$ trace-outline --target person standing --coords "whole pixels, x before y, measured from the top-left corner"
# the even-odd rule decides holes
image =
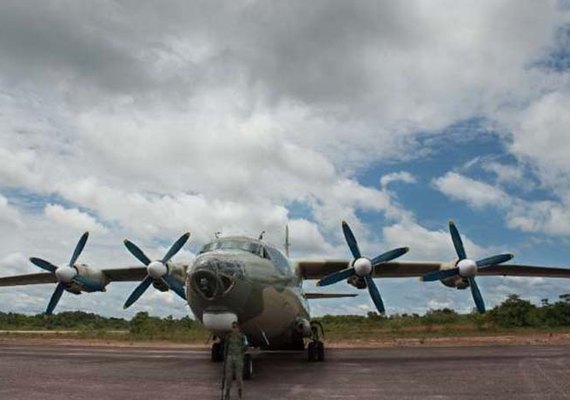
[[[223,398],[226,400],[230,400],[230,394],[234,373],[238,384],[238,390],[239,398],[242,399],[243,385],[243,372],[244,356],[248,346],[246,337],[240,330],[237,322],[232,322],[232,331],[225,337],[225,362],[224,371],[225,377],[224,394]]]

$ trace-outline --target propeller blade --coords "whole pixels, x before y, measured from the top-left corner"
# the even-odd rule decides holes
[[[346,269],[335,272],[326,276],[317,282],[316,286],[327,286],[351,277],[355,273],[353,267],[351,267]]]
[[[454,222],[453,221],[449,221],[449,228],[453,243],[457,254],[460,260],[466,259],[467,258],[463,243],[461,237],[457,228]]]
[[[85,232],[81,237],[78,242],[76,246],[72,256],[69,263],[69,266],[74,266],[79,256],[83,250],[87,241],[89,234],[88,232]]]
[[[364,278],[367,284],[368,289],[371,297],[377,309],[381,314],[385,313],[385,308],[381,296],[377,287],[374,282],[374,281],[370,275],[365,275]]]
[[[29,259],[33,264],[43,269],[53,273],[56,271],[57,267],[49,262],[39,258],[38,258],[33,257]]]
[[[480,313],[485,313],[485,305],[481,294],[474,277],[469,277],[468,279],[472,294],[477,308]]]
[[[459,274],[459,269],[457,268],[451,268],[453,269],[440,270],[431,272],[424,275],[421,278],[422,281],[437,281],[445,279]]]
[[[183,287],[175,278],[170,275],[164,275],[162,278],[168,285],[170,288],[172,290],[180,297],[185,300],[186,300],[186,295]]]
[[[53,311],[58,303],[63,293],[65,285],[63,283],[59,283],[56,288],[51,298],[45,313],[47,315],[51,315]]]
[[[361,253],[359,248],[355,237],[347,222],[346,221],[342,221],[342,228],[345,238],[346,241],[349,247],[354,258],[354,259],[358,259],[361,258]]]
[[[394,249],[382,254],[382,255],[378,256],[371,261],[373,267],[375,267],[379,264],[390,261],[399,257],[405,254],[409,251],[409,247],[401,247],[403,248],[398,248]]]
[[[165,264],[183,247],[189,238],[191,233],[187,232],[178,239],[171,247],[163,258],[161,263]]]
[[[124,309],[126,309],[139,299],[142,294],[146,291],[151,284],[152,284],[153,280],[150,276],[147,276],[135,289],[131,294],[127,300],[124,305]]]
[[[150,260],[139,247],[127,239],[126,240],[125,238],[124,243],[129,252],[145,265],[146,265],[150,264]]]
[[[515,256],[512,254],[500,254],[502,255],[497,255],[493,256],[480,260],[476,262],[477,266],[480,267],[496,265],[506,262],[512,259]]]

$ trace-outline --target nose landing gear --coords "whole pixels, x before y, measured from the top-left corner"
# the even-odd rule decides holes
[[[222,341],[217,341],[212,344],[211,351],[211,361],[216,362],[220,362],[224,361],[224,342]]]

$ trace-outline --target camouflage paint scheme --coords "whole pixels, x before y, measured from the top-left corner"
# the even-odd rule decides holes
[[[186,284],[188,303],[196,318],[201,321],[204,313],[229,312],[237,315],[242,332],[246,334],[251,344],[257,347],[274,348],[284,348],[289,347],[299,340],[296,327],[299,319],[310,320],[308,300],[303,296],[302,279],[294,273],[292,266],[285,256],[275,247],[257,240],[241,237],[222,238],[204,247],[205,249],[219,245],[223,247],[224,243],[242,243],[246,246],[262,249],[261,253],[233,249],[206,251],[198,255],[192,266],[188,269]],[[199,290],[197,281],[203,272],[227,279],[226,283],[217,297],[209,298]],[[275,258],[281,255],[281,265]]]

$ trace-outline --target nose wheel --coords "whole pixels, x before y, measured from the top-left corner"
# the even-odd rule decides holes
[[[214,362],[220,362],[224,361],[224,343],[221,341],[212,344],[211,351],[211,361]]]

